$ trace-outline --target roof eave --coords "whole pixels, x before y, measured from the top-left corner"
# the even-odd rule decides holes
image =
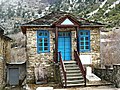
[[[42,27],[40,26],[45,27],[50,27],[52,25],[31,25],[33,24],[29,25],[25,24],[27,25],[19,25],[21,26],[28,27],[35,26]]]
[[[7,40],[11,41],[12,42],[14,40],[9,37],[5,35],[2,36]]]
[[[25,24],[27,25],[20,25],[21,29],[22,29],[22,33],[25,34],[26,34],[26,28],[39,27],[51,27],[51,25],[31,25]]]
[[[79,27],[103,27],[107,25],[105,25],[82,25]]]

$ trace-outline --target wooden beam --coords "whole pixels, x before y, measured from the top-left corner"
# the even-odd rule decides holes
[[[55,61],[57,64],[58,60],[58,27],[56,27],[55,32]]]
[[[57,27],[62,28],[69,28],[78,27],[78,25],[56,25]]]
[[[59,18],[59,20],[58,20],[52,24],[54,25],[52,26],[56,25],[54,26],[60,25],[61,25],[61,24],[67,17],[73,24],[74,22],[74,25],[80,26],[80,24],[78,20],[74,17],[70,15],[64,15],[66,16],[61,16],[63,17]]]
[[[76,32],[77,44],[77,49],[79,55],[79,35],[78,30],[79,32],[79,27],[76,27]]]

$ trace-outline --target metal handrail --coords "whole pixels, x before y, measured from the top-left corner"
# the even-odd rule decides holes
[[[78,52],[74,50],[74,57],[76,62],[79,67],[84,79],[85,85],[86,87],[86,71],[83,66],[78,54]]]
[[[65,66],[63,62],[61,52],[58,52],[60,61],[60,64],[62,68],[64,78],[65,82],[65,86],[66,88],[67,84],[66,71]]]

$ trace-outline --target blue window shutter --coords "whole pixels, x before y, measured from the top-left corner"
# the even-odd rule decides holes
[[[80,52],[89,52],[90,50],[90,30],[80,30],[79,33],[79,46]]]
[[[37,31],[37,53],[41,53],[50,52],[50,44],[49,31],[44,30],[41,30]]]

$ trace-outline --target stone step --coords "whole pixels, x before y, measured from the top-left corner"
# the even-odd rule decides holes
[[[67,86],[79,86],[84,85],[84,79],[80,70],[77,64],[76,65],[76,61],[64,61],[64,63],[66,71],[67,82]],[[60,65],[61,78],[63,83],[65,83],[65,80],[64,79],[62,69]]]
[[[82,73],[78,73],[80,72],[76,73],[68,73],[65,75],[70,76],[82,76]],[[63,72],[61,75],[63,76]]]
[[[80,83],[78,84],[67,84],[68,87],[75,86],[83,86],[84,84],[85,83]],[[65,87],[65,84],[64,85]]]
[[[74,64],[64,64],[65,68],[70,67],[78,67],[78,65]],[[61,68],[61,65],[60,66]]]
[[[74,64],[75,63],[76,65],[76,61],[63,61],[64,64]]]
[[[79,67],[65,67],[65,69],[69,71],[70,70],[80,70]],[[62,70],[61,66],[60,69],[61,70]]]
[[[74,80],[72,79],[76,80],[74,79],[79,79],[79,80],[84,78],[81,76],[70,76],[72,77],[68,76],[67,75],[67,80],[72,80],[70,79]],[[64,80],[64,77],[61,78]]]
[[[67,71],[72,70],[80,70],[79,67],[66,67],[66,70],[69,70]]]
[[[67,83],[83,83],[84,81],[84,79],[79,79],[81,80],[67,80]],[[65,83],[65,80],[63,80],[63,83]]]
[[[65,67],[79,67],[75,64],[65,64]]]
[[[80,70],[68,70],[65,72],[70,73],[78,73],[76,72],[80,73]]]
[[[37,89],[35,90],[54,90],[53,87],[37,87]]]
[[[66,71],[76,71],[76,72],[80,71],[79,67],[75,66],[76,67],[65,67]],[[62,71],[62,68],[60,66],[60,71]]]
[[[82,74],[83,73],[68,73],[67,72],[66,77],[80,77],[78,76],[83,77]],[[62,72],[61,77],[64,77]]]

